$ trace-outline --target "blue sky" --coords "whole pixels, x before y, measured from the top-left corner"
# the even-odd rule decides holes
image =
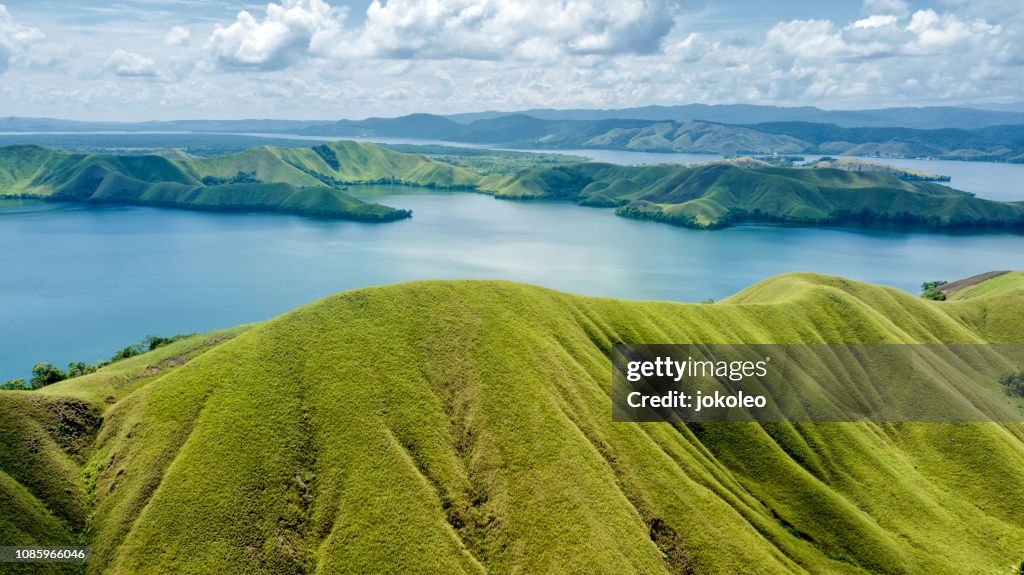
[[[129,2],[6,1],[0,11],[0,114],[88,119],[141,119],[261,117],[313,119],[396,115],[420,111],[440,113],[538,107],[622,107],[653,104],[748,103],[849,108],[940,104],[997,105],[1019,102],[1024,91],[1024,0],[973,0],[826,2],[805,0],[771,3],[748,0],[559,0],[277,0],[268,4],[189,0],[148,0]]]

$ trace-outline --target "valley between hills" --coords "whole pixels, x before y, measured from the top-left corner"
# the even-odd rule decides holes
[[[810,167],[782,167],[760,160],[744,158],[689,164],[623,166],[594,162],[564,162],[497,159],[499,164],[516,165],[517,169],[486,170],[428,154],[399,152],[376,144],[339,141],[306,148],[257,147],[237,153],[200,159],[175,149],[144,155],[111,155],[74,153],[32,145],[0,146],[0,196],[95,204],[128,204],[214,211],[262,211],[376,222],[400,220],[414,215],[406,210],[360,200],[350,194],[350,185],[389,184],[483,193],[506,199],[545,199],[571,201],[585,207],[613,208],[619,216],[659,221],[687,227],[713,229],[745,222],[771,222],[807,225],[883,225],[941,230],[964,229],[1024,229],[1024,203],[985,200],[934,181],[935,176],[874,166],[864,162],[820,162]]]
[[[87,573],[329,574],[334,573],[762,573],[1009,573],[1024,561],[1024,426],[1013,423],[623,424],[610,421],[609,354],[617,341],[698,341],[712,343],[1024,343],[1024,273],[1011,271],[949,284],[947,301],[929,301],[898,290],[815,273],[789,274],[764,280],[717,304],[687,304],[584,297],[505,281],[423,281],[340,293],[268,321],[188,338],[35,391],[0,391],[0,536],[11,545],[90,544],[93,554]],[[79,565],[13,565],[17,573],[76,573]],[[974,377],[963,363],[935,365],[949,376]],[[996,383],[978,381],[979,392]]]

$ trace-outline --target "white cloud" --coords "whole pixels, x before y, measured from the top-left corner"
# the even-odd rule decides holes
[[[153,59],[136,53],[126,51],[121,49],[117,49],[108,57],[104,65],[104,69],[122,77],[153,77],[157,76],[156,62]]]
[[[185,46],[189,44],[190,38],[190,32],[188,29],[181,26],[173,26],[167,33],[164,38],[164,44],[171,47]]]
[[[4,4],[0,4],[0,73],[5,72],[12,64],[27,67],[51,67],[65,64],[67,59],[66,47],[56,45],[47,41],[45,35],[37,28],[16,24]]]
[[[670,0],[364,0],[366,17],[350,18],[338,0],[275,0],[265,8],[241,13],[200,36],[201,20],[177,20],[193,39],[160,20],[135,32],[127,22],[86,35],[69,28],[66,36],[77,42],[74,74],[21,76],[0,86],[0,109],[48,113],[49,107],[78,105],[99,111],[105,105],[109,116],[193,115],[193,109],[211,116],[251,115],[322,118],[538,107],[618,107],[691,102],[809,104],[833,108],[1019,101],[1024,91],[1024,11],[1007,9],[1005,0],[935,0],[929,8],[914,11],[901,1],[868,1],[854,19],[825,18],[770,22],[744,19],[738,29],[698,10],[678,10]],[[0,18],[0,66],[9,61],[13,75],[46,51],[38,29],[14,26],[5,10]],[[136,82],[119,76],[145,77],[160,81]],[[12,28],[22,40],[12,42]]]
[[[570,0],[566,1],[534,0],[373,0],[367,9],[364,22],[358,27],[345,28],[345,10],[333,8],[323,0],[286,0],[268,5],[262,20],[243,10],[230,25],[215,28],[206,45],[210,59],[220,69],[282,69],[309,57],[327,57],[344,60],[363,58],[412,59],[435,59],[458,58],[492,60],[513,58],[529,60],[551,60],[567,55],[602,55],[655,53],[673,27],[676,0]]]
[[[500,59],[511,56],[526,59],[553,59],[566,55],[652,53],[658,51],[662,42],[673,26],[676,3],[672,0],[579,0],[561,1],[539,0],[449,0],[444,2],[415,0],[374,0],[367,9],[365,24],[356,37],[341,46],[335,53],[354,56],[367,55],[390,57]]]
[[[906,29],[916,35],[915,40],[906,47],[909,54],[936,54],[947,53],[964,46],[977,45],[986,37],[997,34],[1001,31],[999,26],[992,25],[981,19],[966,21],[953,14],[938,15],[934,10],[919,10],[913,14]]]
[[[883,28],[895,25],[899,21],[898,17],[891,15],[887,15],[875,14],[852,23],[848,28],[855,29],[872,29]]]
[[[264,18],[260,21],[247,11],[240,11],[234,23],[226,27],[217,26],[207,42],[207,49],[215,65],[221,68],[234,69],[256,69],[271,70],[284,68],[305,56],[317,53],[341,31],[345,14],[345,10],[336,10],[322,0],[283,0],[280,4],[268,3]]]
[[[930,56],[956,52],[963,58],[967,58],[972,50],[987,49],[986,39],[999,35],[1002,29],[981,19],[968,20],[951,13],[939,14],[930,9],[916,11],[907,19],[888,14],[876,14],[853,22],[839,29],[832,22],[827,20],[796,20],[777,24],[767,33],[766,46],[795,58],[810,60],[838,59],[845,60],[898,56]]]

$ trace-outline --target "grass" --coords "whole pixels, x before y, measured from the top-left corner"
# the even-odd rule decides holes
[[[0,197],[36,197],[59,201],[132,204],[215,211],[264,211],[369,221],[389,221],[411,217],[411,212],[362,201],[346,193],[346,186],[364,184],[401,184],[453,190],[480,191],[504,198],[546,198],[572,200],[584,206],[615,208],[618,215],[699,228],[719,228],[742,222],[779,222],[819,225],[878,224],[935,229],[1024,229],[1024,203],[983,200],[930,181],[907,181],[891,173],[834,169],[778,168],[765,163],[735,160],[692,166],[675,165],[623,166],[590,162],[562,163],[574,157],[487,151],[461,152],[454,148],[424,147],[435,156],[399,152],[374,144],[339,141],[306,148],[258,147],[226,156],[199,158],[176,152],[134,156],[84,155],[26,145],[0,147]]]
[[[556,153],[520,152],[492,149],[434,145],[386,144],[386,148],[405,153],[417,153],[445,163],[464,168],[483,176],[509,174],[540,165],[553,166],[586,162],[587,158],[582,156]]]
[[[1024,288],[948,302],[930,302],[893,289],[815,274],[791,274],[767,280],[715,305],[628,301],[582,297],[516,283],[491,281],[429,281],[344,292],[267,322],[185,340],[41,391],[0,394],[0,429],[27,429],[0,442],[0,495],[19,501],[17,507],[0,507],[0,540],[51,542],[79,536],[93,546],[92,573],[907,573],[1000,573],[1024,560],[1024,427],[1019,424],[730,424],[695,426],[612,423],[608,391],[609,353],[614,342],[803,343],[1024,343]],[[58,402],[77,402],[102,415],[102,426],[69,443],[46,431]],[[18,469],[27,445],[41,445],[46,455],[34,470]],[[30,512],[32,529],[11,527]]]
[[[696,166],[664,165],[632,167],[595,163],[550,167],[536,167],[508,175],[491,176],[480,182],[481,189],[498,197],[569,199],[586,206],[615,207],[620,216],[655,220],[688,227],[719,228],[742,222],[782,222],[806,224],[884,224],[935,229],[984,228],[1024,229],[1024,203],[983,200],[930,181],[905,181],[895,175],[881,172],[748,166],[719,162]]]
[[[388,221],[410,217],[409,211],[361,201],[343,192],[346,185],[387,182],[439,188],[470,188],[477,176],[469,171],[418,155],[395,152],[373,144],[349,142],[333,142],[309,148],[280,148],[261,146],[239,153],[211,158],[197,158],[179,153],[117,156],[76,154],[29,145],[0,147],[0,195],[37,197],[57,201],[130,204],[217,211],[266,211],[369,221]]]
[[[1024,273],[1019,272],[1005,272],[997,276],[978,283],[966,285],[962,288],[952,292],[948,286],[941,287],[945,291],[950,290],[948,297],[953,300],[961,300],[979,297],[996,296],[1012,293],[1017,293],[1024,289]]]

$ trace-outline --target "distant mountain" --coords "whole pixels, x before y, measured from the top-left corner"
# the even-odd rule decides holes
[[[763,133],[748,128],[700,122],[679,123],[623,119],[595,120],[545,120],[526,115],[511,115],[477,121],[464,125],[436,116],[428,121],[424,115],[388,119],[374,119],[355,122],[343,121],[334,124],[309,128],[303,133],[322,136],[407,137],[436,138],[469,143],[558,149],[583,147],[651,151],[668,151],[710,153],[797,153],[805,150],[809,144],[790,137]],[[429,125],[438,126],[439,131],[423,131],[423,127]]]
[[[547,120],[523,114],[508,115],[461,124],[446,118],[420,114],[398,118],[340,122],[306,128],[305,134],[324,136],[400,137],[442,139],[470,143],[546,149],[587,148],[653,152],[736,154],[834,154],[888,157],[929,157],[949,159],[1024,162],[1024,125],[993,126],[969,130],[950,128],[927,130],[900,127],[848,128],[833,124],[802,122],[779,122],[739,125],[700,121],[654,121],[633,119],[579,120]]]
[[[911,107],[858,110],[825,110],[815,107],[785,107],[739,104],[721,105],[689,104],[677,106],[649,106],[620,109],[534,109],[510,112],[494,111],[448,115],[449,119],[465,123],[511,115],[522,114],[546,120],[585,120],[628,119],[685,122],[697,120],[730,124],[754,124],[768,122],[805,122],[830,123],[845,127],[886,127],[895,126],[924,129],[955,128],[969,129],[1002,124],[1024,124],[1024,105],[1010,105],[1003,109],[979,109],[959,107]]]
[[[910,157],[934,157],[963,160],[984,160],[1018,162],[1024,161],[1024,125],[993,126],[971,130],[951,129],[922,130],[907,128],[845,128],[832,124],[821,124],[801,122],[756,123],[745,127],[759,132],[791,137],[809,143],[806,153],[840,154],[859,156]]]
[[[463,126],[452,120],[439,116],[427,114],[412,114],[394,118],[371,118],[356,121],[350,120],[341,120],[333,123],[316,125],[304,128],[303,133],[330,135],[361,136],[375,136],[432,139],[446,139],[453,136],[460,131]]]
[[[729,154],[832,154],[885,157],[924,157],[960,160],[1024,162],[1024,123],[1011,123],[974,128],[917,128],[907,126],[926,112],[936,117],[950,110],[963,119],[974,113],[978,117],[1024,120],[1024,115],[953,108],[930,108],[898,110],[836,112],[805,108],[777,108],[782,112],[833,118],[838,114],[870,114],[883,126],[849,127],[840,122],[780,121],[745,123],[724,123],[719,121],[624,118],[584,119],[548,119],[525,114],[511,114],[461,123],[447,117],[425,114],[328,122],[273,120],[191,120],[137,123],[77,122],[40,118],[0,118],[0,132],[53,131],[114,131],[129,132],[152,131],[230,133],[277,133],[316,137],[408,138],[500,146],[546,149],[592,148],[636,151]],[[764,116],[765,107],[737,106],[728,108],[739,112],[729,115],[735,122]],[[687,109],[720,110],[725,107],[693,105]]]

